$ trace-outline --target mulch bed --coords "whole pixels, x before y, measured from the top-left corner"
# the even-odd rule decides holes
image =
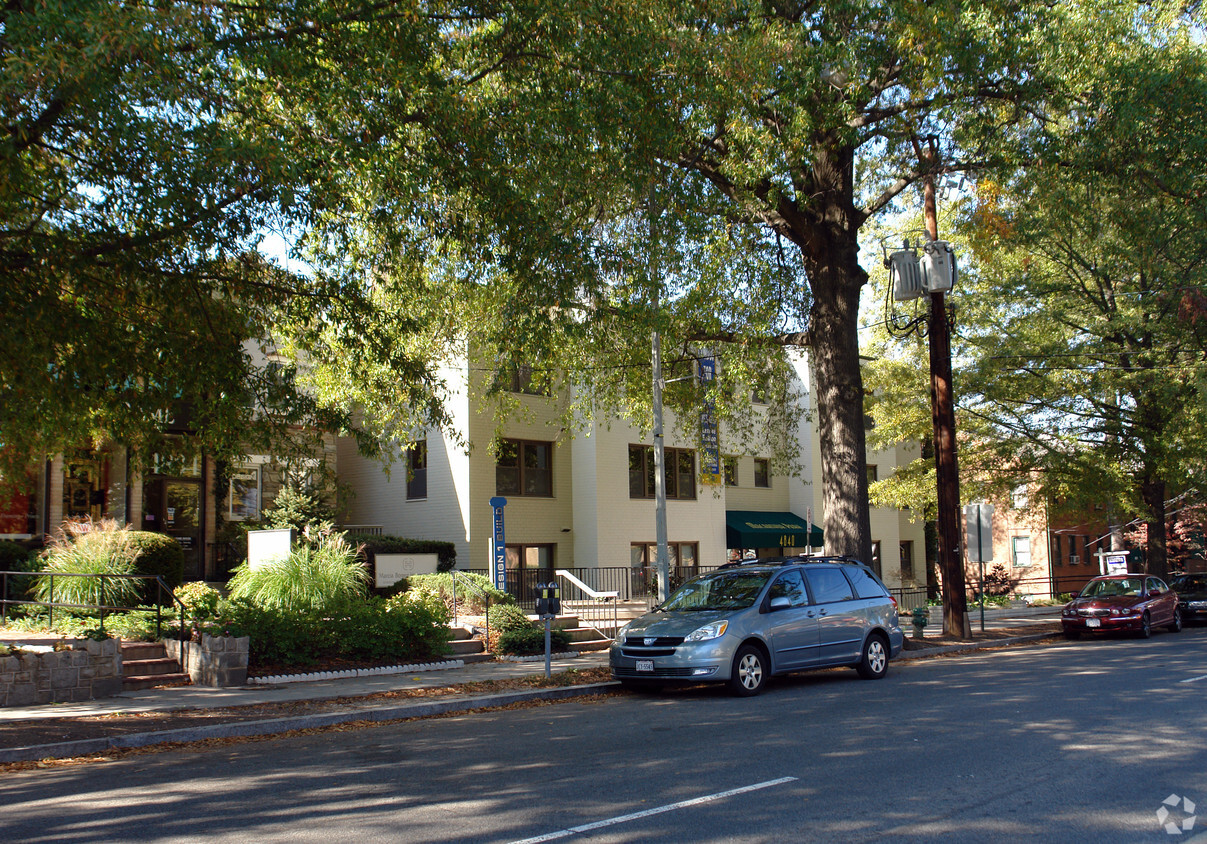
[[[171,711],[116,713],[94,716],[51,717],[18,721],[0,722],[0,749],[200,726],[312,714],[354,707],[365,708],[413,699],[490,694],[522,690],[605,682],[611,679],[609,669],[600,667],[563,671],[547,680],[540,674],[525,677],[428,688],[394,690],[361,696],[228,707],[185,709]]]

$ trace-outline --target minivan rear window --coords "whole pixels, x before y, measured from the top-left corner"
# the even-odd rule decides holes
[[[860,566],[844,566],[843,571],[851,582],[856,594],[860,598],[880,598],[888,594],[885,588],[870,571]]]

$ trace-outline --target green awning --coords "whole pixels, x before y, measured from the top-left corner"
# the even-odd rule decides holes
[[[820,547],[823,543],[823,530],[790,512],[730,511],[726,511],[726,531],[727,547],[749,549],[779,547]]]

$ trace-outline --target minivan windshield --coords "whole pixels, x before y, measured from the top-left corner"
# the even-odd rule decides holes
[[[674,592],[660,610],[671,611],[731,610],[749,608],[758,598],[772,573],[765,571],[726,570],[707,574],[684,584]]]

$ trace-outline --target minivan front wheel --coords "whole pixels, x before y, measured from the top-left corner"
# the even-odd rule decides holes
[[[860,661],[856,667],[860,676],[866,679],[878,679],[883,677],[887,672],[889,658],[887,645],[882,637],[878,635],[870,635],[864,644]]]
[[[752,645],[744,645],[736,653],[728,685],[733,693],[740,696],[753,696],[759,694],[763,689],[767,680],[768,668],[764,654],[760,649]]]

